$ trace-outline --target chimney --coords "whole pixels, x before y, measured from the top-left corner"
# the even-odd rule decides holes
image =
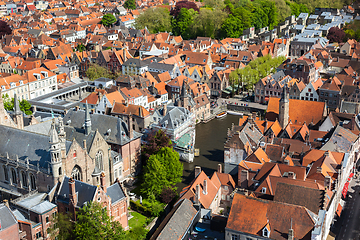
[[[84,139],[83,142],[83,146],[84,150],[87,150],[86,141],[86,139]]]
[[[293,229],[289,229],[288,238],[288,240],[294,240],[294,233]]]
[[[132,116],[133,115],[129,114],[129,120],[128,125],[129,133],[129,137],[131,140],[134,136],[133,135],[132,120]]]
[[[204,187],[203,185],[204,191],[204,195],[208,194],[207,193],[207,180],[205,179],[203,183]]]
[[[201,167],[200,166],[196,166],[195,169],[195,178],[199,175],[201,171]]]
[[[293,172],[288,172],[288,178],[292,179],[296,179],[296,174]]]
[[[75,190],[75,180],[72,178],[70,178],[68,182],[69,186],[69,197],[70,201],[74,207],[77,205],[77,196]]]
[[[194,200],[195,204],[199,204],[200,194],[200,185],[198,184],[196,185],[195,202]]]
[[[107,192],[106,185],[105,174],[103,171],[100,176],[100,185],[104,192],[106,193]]]
[[[220,173],[222,173],[222,165],[220,164],[218,164],[217,172]]]
[[[256,120],[257,114],[257,112],[252,112],[252,117],[255,121]]]
[[[126,47],[124,47],[123,50],[123,54],[124,64],[127,60],[126,55]]]
[[[163,109],[163,116],[165,116],[167,112],[167,104],[164,104]]]
[[[330,176],[325,176],[324,185],[324,186],[326,189],[330,189],[331,185],[331,180]]]
[[[9,203],[7,199],[4,199],[3,201],[5,205],[5,206],[9,208]],[[1,226],[0,225],[0,227],[1,227]]]
[[[248,184],[249,177],[249,173],[248,170],[241,170],[243,171],[239,172],[240,174],[239,181],[241,181],[237,184],[242,188],[247,188]]]

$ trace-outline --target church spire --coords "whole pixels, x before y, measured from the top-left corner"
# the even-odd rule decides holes
[[[289,120],[289,94],[287,90],[287,86],[285,83],[285,85],[283,88],[283,92],[280,100],[279,101],[279,122],[283,130],[288,124]]]
[[[14,121],[19,129],[23,129],[24,127],[23,114],[20,108],[19,101],[17,97],[17,95],[15,92],[14,97]]]
[[[91,131],[91,121],[89,109],[87,101],[86,100],[85,113],[85,134],[88,135],[89,135],[89,134]]]
[[[18,94],[14,93],[14,111],[15,115],[23,114],[22,113],[20,109],[19,101],[17,97],[17,95]]]

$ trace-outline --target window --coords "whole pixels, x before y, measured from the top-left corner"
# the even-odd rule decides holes
[[[25,172],[23,170],[21,173],[21,178],[22,176],[21,181],[22,179],[22,184],[23,188],[26,188],[28,184],[27,183],[27,177]]]
[[[98,151],[95,156],[95,165],[97,166],[99,170],[103,170],[103,155],[102,151]]]
[[[12,182],[13,185],[17,185],[17,176],[15,170],[16,169],[11,168]]]
[[[7,167],[3,165],[3,169],[4,173],[5,181],[9,181],[8,172],[8,171]]]
[[[36,180],[34,175],[32,174],[30,174],[30,184],[31,190],[35,190],[36,188]]]
[[[73,157],[76,158],[77,156],[76,150],[74,150]]]
[[[228,191],[226,190],[228,190],[228,186],[224,186],[224,190]]]
[[[226,196],[223,194],[222,193],[221,198],[222,200],[226,200]]]
[[[232,240],[239,240],[239,236],[237,235],[232,234],[231,239]]]
[[[267,228],[266,226],[263,230],[263,236],[265,237],[269,237],[270,233],[268,229]]]
[[[42,238],[41,237],[41,232],[37,232],[36,235],[36,239]]]
[[[262,191],[260,192],[265,194],[266,192],[266,188],[264,187],[260,190]]]
[[[63,168],[59,167],[58,172],[59,176],[63,175],[62,174],[62,169]]]
[[[46,223],[50,222],[49,221],[49,217],[47,215],[46,219]]]
[[[73,179],[81,181],[82,179],[81,173],[81,169],[77,164],[73,169],[71,175],[71,176]]]

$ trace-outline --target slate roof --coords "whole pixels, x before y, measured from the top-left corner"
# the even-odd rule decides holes
[[[350,149],[355,141],[358,137],[358,136],[353,133],[349,130],[342,127],[338,125],[335,129],[330,138],[327,142],[321,149],[326,151],[327,150],[339,152],[343,152],[345,153],[350,151]]]
[[[164,124],[168,127],[166,128],[175,129],[178,127],[186,121],[187,121],[190,116],[191,113],[186,109],[182,107],[169,106],[166,115],[160,120],[159,125],[162,125]],[[167,124],[164,123],[167,121]]]
[[[1,232],[10,227],[16,224],[17,224],[17,220],[8,207],[4,204],[0,204],[0,221],[1,225],[0,226],[0,232]]]
[[[48,167],[48,162],[50,162],[51,158],[49,150],[51,146],[49,142],[50,138],[46,135],[36,133],[0,125],[0,155],[5,156],[7,152],[10,158],[16,159],[16,154],[20,160],[24,160],[27,158],[29,159],[29,163],[35,166],[39,163],[39,167],[46,168]],[[71,143],[70,141],[66,141],[66,153],[70,149]]]
[[[92,130],[97,130],[104,138],[107,142],[116,144],[120,145],[124,145],[131,141],[129,137],[129,133],[127,125],[121,118],[105,115],[99,114],[93,113],[95,114],[90,114]],[[85,111],[81,110],[76,111],[72,109],[64,116],[64,124],[71,120],[70,126],[78,132],[71,132],[75,137],[83,131],[82,127],[85,121]],[[142,136],[142,134],[135,131],[133,131],[134,139],[138,138]],[[110,134],[107,133],[110,128],[111,130]],[[80,141],[79,144],[83,144]],[[65,131],[69,131],[68,129]]]
[[[74,179],[75,183],[75,191],[77,195],[77,207],[81,207],[87,202],[88,202],[92,201],[94,197],[97,190],[97,187],[80,181]],[[60,188],[58,192],[58,200],[67,203],[69,203],[69,177],[65,176],[61,184]]]
[[[115,182],[117,183],[115,183],[107,188],[107,196],[109,196],[111,200],[111,204],[115,204],[121,200],[125,198],[126,198],[125,194],[119,183]]]
[[[191,201],[187,199],[182,199],[178,203],[171,211],[162,222],[151,238],[151,239],[166,240],[174,240],[181,239],[185,235],[193,220],[197,216],[198,212],[193,206]]]

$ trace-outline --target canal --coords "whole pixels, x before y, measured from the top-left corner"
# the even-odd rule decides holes
[[[202,123],[196,126],[196,137],[195,148],[200,148],[200,156],[194,158],[194,162],[190,163],[183,162],[184,170],[182,183],[178,184],[178,191],[181,191],[181,189],[189,184],[194,178],[194,170],[195,166],[201,166],[202,170],[210,177],[217,168],[217,166],[219,163],[223,164],[223,157],[224,143],[226,139],[227,131],[228,128],[231,128],[232,123],[238,126],[239,119],[242,116],[231,115],[229,114],[223,118],[219,119],[214,119],[207,123],[206,124]]]

